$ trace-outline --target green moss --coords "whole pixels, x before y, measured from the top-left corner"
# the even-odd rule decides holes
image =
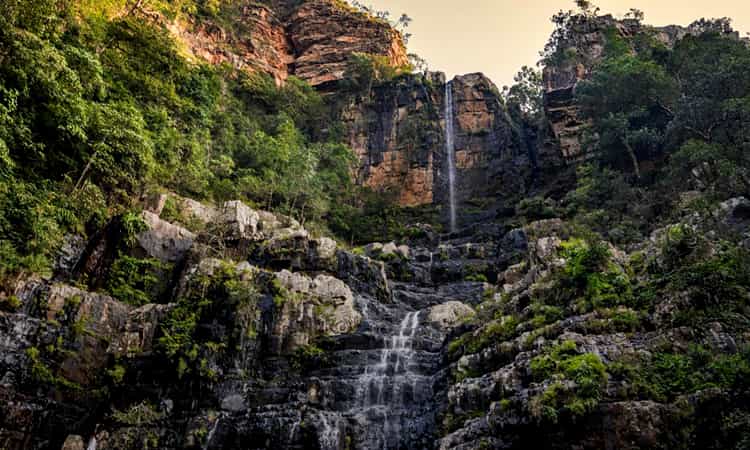
[[[471,282],[480,282],[487,283],[488,281],[487,276],[484,274],[478,273],[480,274],[470,274],[465,277],[464,276],[464,281]]]
[[[6,297],[1,295],[0,300],[0,311],[12,312],[16,312],[22,305],[20,300],[16,295],[11,295]]]
[[[196,374],[208,381],[214,381],[216,375],[207,360],[218,358],[231,348],[235,348],[244,339],[255,334],[255,325],[259,313],[258,302],[260,298],[259,292],[256,288],[254,278],[247,279],[247,273],[239,273],[232,264],[221,264],[211,276],[197,275],[192,279],[184,295],[179,298],[167,317],[159,326],[162,334],[158,342],[158,350],[174,364],[178,377],[182,378],[187,375]],[[210,333],[198,333],[200,324],[223,317],[233,317],[235,321],[235,328],[228,338],[234,340],[218,342]]]
[[[311,368],[318,368],[329,364],[328,356],[324,350],[317,346],[312,344],[310,344],[297,348],[291,357],[291,363],[293,368],[298,371],[307,370]]]
[[[461,354],[474,354],[491,345],[500,343],[508,340],[516,335],[516,330],[518,323],[517,319],[512,316],[504,316],[497,320],[494,320],[484,326],[479,330],[475,332],[469,332],[450,342],[448,346],[448,352],[451,357],[455,357]]]
[[[26,354],[31,363],[31,376],[38,382],[55,386],[59,388],[66,389],[72,391],[79,391],[83,388],[76,383],[70,381],[63,377],[57,376],[53,371],[44,361],[42,354],[38,348],[31,347],[26,350]],[[47,349],[47,353],[57,353],[60,349],[53,346]]]
[[[539,381],[548,380],[552,382],[543,393],[532,399],[531,404],[531,412],[538,418],[553,422],[557,422],[561,414],[568,413],[575,417],[584,415],[592,411],[599,403],[602,398],[607,379],[606,367],[596,354],[590,353],[579,354],[576,345],[573,341],[565,341],[560,344],[551,348],[544,354],[536,357],[531,361],[530,366],[534,378]]]
[[[154,258],[137,258],[121,253],[111,267],[108,275],[107,290],[115,298],[123,302],[136,307],[151,303],[156,303],[162,295],[166,293],[173,266]]]
[[[125,367],[117,363],[115,366],[107,370],[107,374],[115,385],[121,384],[124,378],[126,371]]]
[[[562,319],[565,316],[562,308],[555,306],[534,303],[531,308],[533,315],[532,319],[529,321],[533,329],[537,329],[555,322]]]
[[[164,417],[164,414],[158,411],[153,405],[145,401],[131,406],[125,411],[113,410],[112,415],[113,419],[123,425],[139,427],[152,424],[160,420]]]

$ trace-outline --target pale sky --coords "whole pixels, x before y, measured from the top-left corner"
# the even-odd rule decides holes
[[[389,10],[395,19],[404,12],[415,19],[408,30],[413,36],[409,44],[409,50],[420,55],[428,61],[431,70],[444,71],[450,76],[474,72],[483,72],[500,87],[512,83],[513,76],[523,64],[534,65],[553,27],[549,19],[560,9],[573,9],[574,0],[365,0],[361,3],[370,4],[378,10]],[[601,14],[611,13],[616,16],[624,14],[632,7],[645,11],[645,22],[654,25],[686,25],[701,17],[732,17],[734,28],[744,36],[750,29],[750,0],[593,0],[602,10]]]

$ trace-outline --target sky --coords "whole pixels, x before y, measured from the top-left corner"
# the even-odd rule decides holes
[[[553,28],[550,19],[557,11],[573,9],[574,0],[365,0],[361,3],[372,5],[376,10],[389,10],[393,19],[405,12],[414,20],[407,31],[414,34],[409,43],[409,51],[418,54],[427,60],[430,70],[443,71],[450,76],[482,71],[500,87],[512,83],[514,74],[524,65],[534,65]],[[644,11],[646,23],[654,25],[687,25],[700,17],[732,17],[734,28],[744,36],[750,29],[750,0],[593,0],[602,9],[601,14],[624,15],[631,7]]]

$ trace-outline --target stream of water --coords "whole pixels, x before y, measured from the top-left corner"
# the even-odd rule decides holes
[[[456,172],[455,155],[454,132],[454,109],[452,82],[450,81],[446,83],[445,92],[445,135],[448,172],[449,205],[450,223],[450,232],[456,232],[456,195],[455,190]]]

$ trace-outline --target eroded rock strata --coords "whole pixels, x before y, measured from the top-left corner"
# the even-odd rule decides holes
[[[20,273],[9,291],[0,294],[0,449],[195,449],[574,449],[747,448],[748,416],[748,311],[750,202],[744,197],[679,209],[649,224],[644,238],[612,244],[628,230],[607,230],[611,242],[587,238],[575,216],[575,198],[594,188],[565,183],[566,166],[583,162],[581,139],[588,124],[579,119],[574,94],[577,83],[588,78],[614,35],[627,41],[643,30],[639,22],[602,17],[574,20],[567,44],[576,57],[546,65],[544,114],[550,133],[531,137],[530,124],[513,118],[494,83],[479,73],[447,79],[439,73],[401,75],[354,94],[343,88],[348,59],[355,53],[378,55],[394,68],[408,63],[401,37],[390,26],[331,0],[243,5],[237,30],[228,31],[210,22],[170,25],[195,57],[273,76],[279,84],[296,75],[330,96],[341,95],[342,132],[357,156],[356,181],[409,207],[439,206],[443,225],[449,195],[445,121],[453,123],[458,229],[441,234],[438,224],[410,224],[408,238],[353,248],[311,231],[293,218],[253,208],[240,201],[208,204],[167,192],[138,200],[136,215],[119,215],[85,238],[67,235],[50,274]],[[678,27],[650,29],[667,47],[691,31]],[[701,196],[692,190],[679,196],[684,206]],[[610,212],[598,208],[585,218],[595,220]]]

